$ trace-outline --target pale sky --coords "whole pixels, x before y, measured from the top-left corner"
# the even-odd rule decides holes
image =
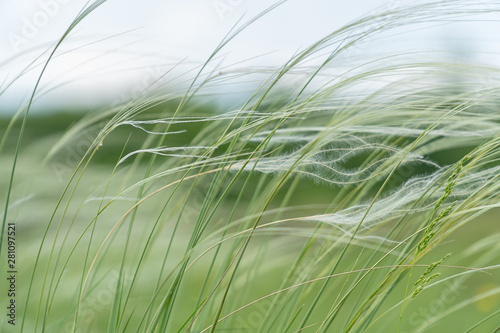
[[[37,106],[58,105],[95,105],[115,99],[118,94],[141,82],[147,84],[183,59],[182,72],[203,62],[241,16],[246,21],[275,2],[260,0],[173,0],[169,1],[151,0],[109,0],[84,20],[61,47],[42,80],[42,89],[52,90],[37,101]],[[222,64],[233,64],[247,59],[241,66],[280,65],[296,52],[345,24],[376,8],[392,8],[404,5],[407,1],[358,0],[343,1],[321,0],[289,0],[252,25],[228,45],[221,54]],[[21,0],[17,1],[0,1],[0,80],[1,88],[59,38],[87,1],[83,0]],[[468,23],[457,26],[442,26],[413,33],[411,40],[400,38],[398,43],[385,46],[399,49],[419,47],[426,48],[470,48],[498,52],[498,23],[492,29],[492,23]],[[42,66],[37,66],[10,87],[0,98],[0,110],[17,107],[30,93]],[[499,20],[498,14],[491,20]]]

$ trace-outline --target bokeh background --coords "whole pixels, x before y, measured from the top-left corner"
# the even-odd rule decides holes
[[[170,85],[182,84],[189,76],[174,80],[175,74],[185,74],[205,61],[221,41],[238,22],[247,21],[276,3],[267,1],[225,0],[192,1],[126,0],[107,2],[83,21],[65,42],[45,75],[44,86],[57,88],[38,98],[32,109],[53,109],[60,106],[79,107],[94,107],[115,101],[117,97],[137,88],[138,82],[157,80],[167,71],[172,70],[166,79]],[[396,9],[415,2],[409,1],[355,0],[340,4],[334,1],[319,0],[307,1],[291,0],[285,2],[250,26],[226,46],[214,64],[236,68],[280,66],[295,53],[365,14],[386,10]],[[0,4],[1,22],[0,56],[2,81],[7,82],[38,57],[39,64],[48,56],[47,51],[69,25],[87,2],[83,0],[26,0],[22,1],[4,1]],[[498,13],[487,16],[465,18],[465,22],[442,22],[395,29],[359,44],[349,55],[353,58],[376,54],[385,55],[417,50],[449,51],[448,58],[460,57],[492,64],[498,62],[498,38],[494,31],[498,31]],[[38,66],[25,75],[0,96],[2,114],[17,107],[22,99],[29,93],[40,70]],[[254,87],[250,81],[246,87],[240,77],[235,84],[224,87],[226,98],[238,92],[249,92]]]

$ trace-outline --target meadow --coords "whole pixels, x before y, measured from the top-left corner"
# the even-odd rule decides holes
[[[397,28],[481,18],[500,14],[500,7],[494,2],[455,1],[421,2],[369,13],[297,52],[282,67],[220,70],[215,63],[227,44],[277,5],[235,26],[204,63],[196,67],[188,84],[175,86],[153,84],[145,93],[118,104],[94,109],[52,109],[31,113],[43,84],[44,73],[72,31],[105,1],[91,2],[51,48],[45,61],[31,64],[40,74],[30,94],[17,110],[0,116],[0,198],[3,222],[0,247],[2,272],[8,275],[10,254],[15,253],[16,296],[6,296],[10,281],[2,279],[2,332],[496,332],[500,331],[500,208],[500,101],[499,68],[465,58],[450,59],[447,52],[439,50],[372,55],[359,45]],[[251,92],[237,105],[224,102],[222,88],[250,77],[254,83]],[[11,325],[6,308],[13,297],[16,305],[15,325]],[[0,85],[0,95],[9,89],[9,81]]]

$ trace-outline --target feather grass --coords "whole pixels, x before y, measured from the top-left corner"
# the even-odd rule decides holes
[[[478,76],[499,70],[486,65],[437,61],[430,52],[418,53],[418,60],[399,54],[370,59],[343,68],[342,58],[354,47],[398,27],[476,19],[500,11],[496,3],[441,1],[420,3],[368,14],[293,55],[282,67],[274,69],[223,70],[213,63],[228,43],[270,11],[279,9],[280,2],[246,22],[239,21],[202,65],[197,67],[187,87],[172,93],[156,88],[134,99],[85,116],[46,149],[41,173],[88,128],[93,135],[67,181],[39,215],[44,222],[35,226],[30,253],[23,253],[23,281],[28,287],[20,292],[23,307],[20,331],[194,332],[237,331],[276,332],[333,332],[424,331],[451,323],[486,298],[496,297],[500,291],[495,285],[472,296],[462,293],[456,305],[444,301],[441,310],[415,322],[415,309],[428,306],[445,283],[453,283],[454,288],[479,283],[485,274],[492,282],[497,275],[498,245],[491,233],[492,223],[481,222],[484,215],[498,213],[500,144],[498,104],[500,88],[492,83],[478,90]],[[30,204],[18,195],[16,171],[30,109],[41,87],[44,71],[72,29],[105,1],[96,1],[85,8],[51,50],[26,107],[10,119],[0,145],[1,151],[24,111],[10,169],[3,215],[2,240],[11,211]],[[203,92],[251,74],[259,74],[262,79],[245,101],[236,108],[214,107],[207,112]],[[446,241],[470,229],[480,222],[489,227],[466,248]],[[492,309],[469,316],[466,323],[470,330],[491,326],[499,311]],[[112,165],[97,162],[111,140],[119,141],[120,152]],[[128,148],[135,136],[141,138],[140,148]],[[290,90],[288,83],[297,74],[303,75]],[[461,78],[456,85],[441,78],[452,76]],[[443,252],[453,254],[443,263]]]

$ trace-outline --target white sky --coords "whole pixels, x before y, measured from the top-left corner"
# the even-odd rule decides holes
[[[142,81],[149,82],[184,58],[186,67],[202,63],[241,16],[246,20],[272,5],[274,1],[254,0],[173,0],[169,1],[153,0],[109,0],[84,20],[76,29],[58,52],[59,56],[49,66],[42,82],[42,89],[59,86],[36,102],[36,106],[59,105],[78,105],[89,106],[116,99],[117,95]],[[224,52],[224,64],[230,64],[254,57],[262,56],[241,65],[280,65],[295,52],[345,24],[378,7],[391,8],[405,4],[409,1],[353,0],[348,1],[316,0],[290,0],[251,26],[228,45]],[[22,0],[18,1],[0,1],[0,84],[1,88],[61,36],[65,29],[85,4],[87,0]],[[411,40],[400,38],[397,45],[398,49],[419,47],[430,48],[454,48],[471,48],[498,52],[498,23],[493,29],[490,23],[469,23],[458,26],[445,26],[413,33]],[[39,65],[10,87],[0,98],[0,110],[17,107],[29,94],[41,69]],[[498,20],[500,16],[493,16],[491,20]],[[113,36],[105,41],[89,44]]]

